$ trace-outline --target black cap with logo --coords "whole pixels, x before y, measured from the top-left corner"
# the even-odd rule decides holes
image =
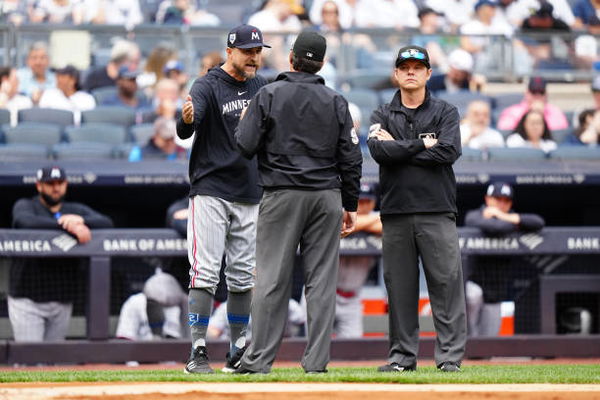
[[[317,32],[309,30],[305,30],[299,34],[294,43],[292,50],[296,56],[314,61],[323,62],[326,51],[326,39]]]
[[[42,168],[38,169],[36,175],[37,181],[43,182],[58,181],[63,181],[67,179],[65,171],[61,167],[57,166],[47,166]]]
[[[502,182],[494,182],[489,185],[486,192],[486,195],[492,197],[504,197],[509,199],[513,199],[513,188],[508,183]]]
[[[243,24],[232,29],[229,33],[227,39],[227,47],[245,49],[259,47],[265,47],[270,48],[271,46],[264,44],[262,32],[256,27],[247,24]]]
[[[399,50],[395,65],[397,67],[407,60],[414,60],[419,61],[424,64],[427,68],[431,68],[429,56],[427,50],[419,46],[405,46]]]

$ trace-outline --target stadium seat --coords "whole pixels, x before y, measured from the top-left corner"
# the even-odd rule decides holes
[[[551,133],[552,139],[558,144],[562,143],[568,135],[572,132],[572,128],[568,128],[566,129],[556,130],[552,130]]]
[[[459,160],[466,161],[481,161],[483,158],[484,153],[481,150],[468,147],[462,147],[462,154]]]
[[[135,110],[122,107],[112,106],[99,106],[94,109],[82,112],[81,123],[110,123],[129,127],[135,124],[136,120]]]
[[[444,92],[440,92],[437,97],[457,107],[460,117],[463,118],[465,117],[468,105],[473,101],[478,100],[482,100],[488,102],[491,107],[492,103],[491,98],[485,95],[478,93],[474,92],[470,92],[465,90],[465,91],[454,92],[452,93]]]
[[[387,88],[389,89],[384,89],[379,91],[378,93],[380,100],[380,104],[383,104],[390,103],[398,89],[396,88]]]
[[[62,128],[74,124],[74,115],[71,111],[47,108],[31,108],[27,109],[18,110],[18,123],[27,122],[34,122],[55,124]]]
[[[373,111],[379,107],[379,98],[377,94],[374,90],[368,89],[355,89],[342,93],[345,98],[349,102],[356,104],[361,110],[362,118],[366,121],[368,121],[370,116]]]
[[[600,148],[596,147],[582,146],[577,146],[559,146],[557,149],[550,153],[550,159],[573,160],[600,160]]]
[[[493,103],[493,108],[498,110],[502,110],[510,106],[521,102],[525,94],[516,92],[514,93],[504,93],[495,95],[492,97]]]
[[[125,143],[127,136],[126,128],[120,125],[104,123],[87,123],[80,126],[73,126],[67,127],[65,131],[68,141],[72,143],[77,142],[88,142],[105,143],[115,145]]]
[[[154,124],[138,124],[140,125],[135,125],[131,127],[130,131],[133,137],[134,142],[139,145],[142,146],[146,145],[151,137],[154,135]]]
[[[52,151],[53,157],[57,160],[79,160],[83,161],[96,160],[105,160],[114,158],[114,150],[112,145],[105,143],[81,142],[77,143],[60,143],[53,146]]]
[[[496,148],[488,148],[488,158],[490,161],[503,160],[510,161],[519,160],[541,160],[547,157],[545,152],[541,150],[537,149],[524,147],[514,148],[509,148],[500,147]]]
[[[11,120],[10,110],[9,112],[6,108],[1,108],[0,111],[0,125],[9,124],[10,124]]]
[[[103,103],[105,99],[111,98],[117,94],[117,87],[115,86],[104,86],[106,87],[102,87],[92,90],[91,93],[95,100],[97,105],[99,105]]]
[[[42,144],[24,143],[16,143],[12,144],[0,145],[0,162],[17,161],[34,161],[46,159],[48,158],[48,147]]]
[[[365,72],[357,72],[352,74],[344,79],[345,83],[349,85],[352,90],[359,89],[375,89],[390,82],[390,75],[391,73],[389,69],[378,70],[377,69],[373,70],[369,70]]]
[[[6,144],[22,143],[37,144],[49,146],[59,143],[61,140],[61,128],[57,125],[37,123],[35,122],[23,122],[14,127],[6,127],[4,130]]]

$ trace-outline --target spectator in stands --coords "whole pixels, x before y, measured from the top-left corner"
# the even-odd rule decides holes
[[[534,77],[529,80],[528,88],[521,102],[508,107],[502,111],[498,119],[497,128],[500,130],[514,130],[521,119],[526,112],[532,109],[538,109],[543,111],[544,118],[550,130],[555,130],[566,129],[569,125],[566,117],[562,110],[556,106],[547,102],[546,86],[546,80],[541,77]]]
[[[372,256],[341,256],[339,266],[336,290],[336,304],[334,328],[334,334],[339,338],[355,338],[362,337],[364,331],[363,326],[363,316],[360,292],[366,281],[370,271],[377,264],[377,258]],[[366,234],[380,236],[382,232],[382,225],[379,213],[374,211],[377,199],[374,184],[362,184],[359,199],[355,231],[349,237]]]
[[[470,273],[466,285],[467,310],[469,333],[473,336],[493,336],[498,334],[501,320],[500,307],[500,302],[504,300],[512,300],[509,295],[507,274],[510,266],[510,257],[502,256],[487,256],[473,258],[473,262],[470,266]],[[544,227],[545,221],[540,216],[533,214],[516,213],[512,210],[513,200],[513,189],[508,183],[496,182],[488,186],[485,198],[485,204],[478,209],[472,210],[466,214],[465,225],[478,228],[485,234],[491,236],[500,236],[516,232],[527,232],[538,231]],[[505,275],[498,278],[498,274]]]
[[[115,335],[118,338],[132,340],[152,340],[185,338],[189,335],[187,327],[187,297],[177,280],[173,276],[158,269],[156,273],[146,281],[142,292],[130,296],[123,304],[121,308]]]
[[[211,316],[207,331],[207,337],[210,339],[217,339],[230,340],[230,335],[227,311],[227,302],[222,302],[215,310]],[[288,317],[285,329],[283,333],[284,337],[293,337],[302,336],[303,331],[303,327],[306,322],[306,311],[304,307],[294,299],[290,298],[288,302]],[[247,340],[250,340],[252,336],[252,319],[250,319],[246,333]]]
[[[445,92],[452,93],[465,90],[470,91],[481,91],[486,84],[486,80],[484,76],[479,74],[473,74],[474,60],[470,53],[463,49],[458,48],[452,51],[448,58],[448,64],[449,68],[447,74],[439,74],[432,76],[428,83],[428,89],[435,93]]]
[[[75,124],[79,124],[81,119],[81,112],[95,108],[96,104],[94,97],[90,94],[80,90],[79,77],[79,71],[73,65],[68,65],[55,71],[57,87],[45,90],[39,102],[40,107],[52,108],[71,111],[74,113],[74,118]]]
[[[585,29],[590,22],[594,17],[597,17],[600,12],[600,0],[578,0],[573,7],[573,13],[575,17],[575,21],[574,26],[575,29]]]
[[[493,42],[491,38],[483,36],[488,35],[501,35],[508,36],[512,35],[514,28],[499,19],[494,19],[496,11],[497,2],[493,0],[478,0],[474,7],[475,12],[473,17],[467,22],[460,27],[461,39],[461,47],[474,55],[476,70],[484,71],[498,64],[498,55],[491,52],[490,47]],[[481,36],[472,36],[474,35],[483,35]]]
[[[11,24],[16,26],[20,25],[28,20],[28,10],[29,4],[23,1],[19,0],[5,0],[0,3],[0,21],[3,23]]]
[[[579,121],[578,128],[572,133],[568,134],[562,144],[569,145],[580,145],[597,146],[600,135],[600,111],[596,109],[589,109],[581,112],[578,117]]]
[[[187,196],[183,198],[176,201],[170,205],[167,211],[166,226],[176,230],[182,237],[186,237],[187,233],[188,207],[189,209],[189,197]]]
[[[552,5],[553,10],[552,14],[554,18],[562,20],[570,27],[574,27],[575,21],[575,17],[570,5],[570,1],[566,0],[516,0],[509,5],[506,9],[507,20],[510,20],[512,25],[516,27],[520,27],[525,19],[534,14],[542,7],[546,4]]]
[[[159,117],[154,123],[154,134],[147,144],[143,147],[134,146],[129,155],[129,161],[154,160],[167,160],[186,159],[186,154],[185,149],[181,148],[175,143],[176,129],[176,122],[174,118],[169,118]]]
[[[180,95],[180,87],[177,81],[165,78],[159,81],[156,85],[153,100],[153,107],[157,116],[174,119],[180,111],[183,105],[183,101]]]
[[[587,34],[578,34],[574,41],[575,60],[574,61],[577,69],[588,70],[593,68],[596,73],[597,69],[593,66],[600,58],[599,50],[597,40],[597,36],[600,36],[600,18],[593,16],[590,20],[587,26]]]
[[[74,301],[78,293],[85,285],[81,279],[80,259],[53,257],[36,258],[18,257],[12,260],[9,284],[8,311],[14,335],[15,341],[53,341],[65,339]],[[13,207],[12,218],[12,227],[16,229],[53,229],[62,231],[61,240],[64,245],[73,246],[79,243],[84,244],[90,241],[92,237],[91,228],[111,228],[113,224],[110,218],[80,203],[64,201],[68,186],[66,172],[58,166],[48,166],[38,170],[36,176],[36,188],[39,195],[18,200]]]
[[[54,74],[49,70],[50,60],[46,42],[35,42],[30,46],[27,57],[26,63],[26,67],[21,68],[17,71],[19,83],[19,92],[31,98],[34,104],[37,104],[42,94],[45,89],[55,87],[56,83]]]
[[[261,10],[251,15],[247,24],[258,27],[262,31],[266,33],[265,39],[272,46],[272,50],[263,56],[263,60],[266,68],[270,68],[279,71],[287,69],[288,63],[286,52],[289,48],[286,37],[279,35],[268,35],[272,33],[290,32],[297,33],[302,29],[302,25],[297,15],[303,12],[304,9],[298,4],[296,0],[267,0],[264,4]]]
[[[31,7],[29,15],[30,22],[35,23],[66,24],[73,24],[77,25],[83,22],[83,10],[81,0],[37,0]]]
[[[209,69],[216,67],[220,65],[225,61],[220,51],[212,51],[204,54],[201,59],[200,68],[198,76],[200,77],[205,76]]]
[[[162,2],[170,5],[164,10],[164,15],[160,10],[157,14],[161,17],[157,17],[158,22],[162,22],[163,24],[178,25],[211,26],[217,26],[221,23],[219,17],[214,14],[210,13],[203,9],[197,9],[190,0],[167,0]]]
[[[426,48],[430,55],[432,68],[442,71],[447,71],[447,57],[441,45],[444,41],[444,36],[438,35],[442,29],[442,25],[443,19],[436,11],[429,7],[424,7],[419,9],[418,14],[419,24],[418,28],[420,35],[416,35],[412,37],[412,43],[419,46]]]
[[[425,5],[433,9],[439,14],[444,16],[452,33],[458,32],[460,27],[464,24],[468,22],[473,12],[473,5],[476,0],[426,0]]]
[[[131,30],[134,26],[143,22],[143,17],[140,6],[139,0],[83,0],[84,10],[85,10],[84,19],[85,23],[113,25],[125,26],[126,30]]]
[[[109,87],[116,86],[116,82],[119,74],[119,70],[124,66],[130,69],[135,70],[140,57],[140,51],[138,46],[133,42],[121,39],[118,39],[114,44],[111,51],[109,64],[94,69],[87,75],[82,88],[89,93],[96,89],[103,87]]]
[[[189,79],[189,78],[182,63],[175,59],[170,59],[165,65],[163,69],[163,73],[165,78],[175,81],[178,84],[180,92],[180,97],[184,99],[187,94],[186,85]]]
[[[11,122],[11,126],[17,125],[18,121],[18,111],[22,109],[32,108],[33,104],[30,98],[22,95],[18,93],[19,83],[16,68],[8,67],[0,67],[0,108],[5,108],[10,112]]]
[[[526,112],[518,123],[514,133],[507,137],[506,142],[506,147],[527,147],[540,149],[547,153],[556,149],[557,145],[552,138],[550,130],[542,112],[538,109],[533,109]]]
[[[119,70],[116,82],[117,84],[117,92],[111,96],[106,97],[101,104],[104,106],[123,106],[142,111],[152,109],[151,103],[143,96],[137,96],[138,87],[136,79],[139,74],[138,72],[129,70],[126,66],[122,66]]]
[[[339,10],[339,18],[341,27],[346,30],[355,26],[358,4],[366,0],[334,0]],[[323,6],[328,0],[314,0],[312,3],[309,14],[311,22],[316,26],[322,24],[323,18],[322,10]]]
[[[164,73],[165,65],[170,61],[176,59],[177,55],[176,51],[172,47],[172,46],[166,43],[160,43],[152,49],[145,63],[142,73],[137,77],[137,81],[139,88],[145,91],[146,95],[151,96],[156,83],[165,77],[165,71]]]
[[[492,147],[504,147],[504,139],[501,133],[490,127],[491,115],[490,105],[487,101],[477,100],[472,102],[468,105],[466,117],[462,122],[460,126],[462,146],[477,149],[486,149]]]
[[[410,28],[414,29],[419,26],[418,9],[413,0],[369,0],[367,1],[360,1],[356,6],[356,19],[355,26],[361,28],[393,28],[399,30]]]

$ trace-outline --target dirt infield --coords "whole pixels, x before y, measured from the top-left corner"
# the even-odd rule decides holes
[[[327,399],[338,400],[364,400],[367,395],[369,400],[397,398],[401,397],[412,400],[447,400],[451,399],[468,400],[478,399],[495,400],[577,400],[600,399],[600,385],[565,385],[543,384],[505,385],[466,385],[462,384],[448,385],[381,384],[277,383],[154,383],[102,384],[63,383],[59,384],[18,384],[4,385],[0,387],[0,400],[155,400],[195,400],[199,399],[216,400],[261,400],[282,399],[307,400]]]

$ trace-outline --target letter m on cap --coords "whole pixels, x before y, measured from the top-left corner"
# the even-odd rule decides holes
[[[258,32],[257,31],[253,31],[251,37],[252,40],[256,40],[260,41],[260,36]]]

